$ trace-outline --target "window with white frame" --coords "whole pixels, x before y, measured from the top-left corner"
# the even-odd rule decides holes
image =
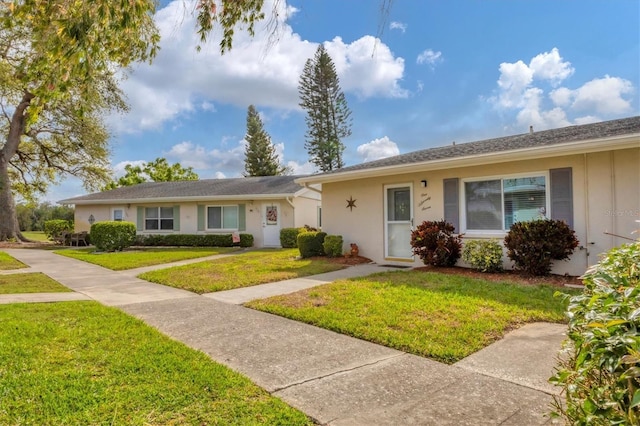
[[[145,207],[145,230],[174,230],[174,211],[173,207]]]
[[[118,208],[114,208],[112,211],[112,217],[113,221],[123,221],[124,219],[124,209]]]
[[[465,180],[463,190],[466,231],[504,231],[509,229],[513,223],[532,220],[547,217],[548,201],[547,178],[546,174],[536,174],[529,176],[519,176],[478,180]]]
[[[207,206],[207,229],[213,230],[230,229],[238,229],[239,219],[239,210],[237,205],[226,205],[224,206]]]

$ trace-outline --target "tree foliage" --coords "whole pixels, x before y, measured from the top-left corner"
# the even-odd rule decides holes
[[[180,163],[169,164],[165,158],[156,158],[155,160],[144,164],[144,166],[128,164],[125,167],[125,175],[116,180],[109,183],[102,189],[108,190],[126,186],[131,186],[145,182],[165,182],[174,181],[199,180],[198,174],[194,172],[192,167],[182,167]]]
[[[3,139],[0,143],[0,240],[20,237],[12,190],[29,199],[46,190],[47,184],[67,174],[81,178],[88,189],[96,188],[107,179],[108,135],[101,119],[107,111],[127,109],[116,80],[116,71],[136,61],[145,61],[153,58],[160,38],[152,17],[156,3],[152,0],[98,0],[91,2],[68,0],[47,1],[41,0],[0,2],[0,99]]]
[[[264,129],[262,121],[255,107],[250,104],[247,114],[247,131],[245,137],[246,142],[245,155],[245,176],[274,176],[286,174],[286,168],[280,165],[274,146],[269,135]]]
[[[345,147],[341,140],[351,135],[351,112],[348,107],[345,96],[340,88],[339,81],[333,61],[323,45],[319,45],[314,57],[306,61],[299,83],[298,89],[300,97],[300,105],[306,112],[307,131],[305,137],[305,146],[308,151],[311,162],[324,172],[340,168],[344,165],[342,155]]]
[[[47,202],[36,204],[27,204],[21,203],[16,206],[16,213],[18,220],[20,231],[44,231],[44,222],[51,220],[57,220],[74,221],[74,210],[72,207],[63,205],[53,205]]]

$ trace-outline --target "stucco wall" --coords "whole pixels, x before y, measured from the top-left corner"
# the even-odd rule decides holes
[[[295,227],[297,213],[305,217],[316,216],[316,206],[319,202],[315,200],[304,201],[297,205],[295,210],[285,199],[251,201],[237,201],[193,202],[180,204],[180,231],[138,231],[139,234],[179,233],[184,234],[200,234],[213,233],[217,231],[198,231],[197,220],[197,205],[212,205],[219,206],[245,204],[246,222],[246,230],[242,233],[251,233],[254,237],[254,246],[263,247],[264,206],[276,203],[280,208],[280,227]],[[112,220],[112,208],[121,208],[124,212],[124,219],[135,224],[137,220],[137,206],[147,207],[168,206],[178,205],[174,203],[144,203],[146,204],[108,205],[78,205],[75,209],[75,228],[77,232],[90,230],[89,216],[93,215],[96,222]]]
[[[347,249],[349,243],[358,243],[360,254],[380,263],[421,265],[419,258],[404,262],[384,258],[384,186],[409,183],[412,188],[413,216],[416,225],[425,220],[440,220],[444,217],[443,198],[443,178],[469,178],[498,177],[511,174],[545,172],[550,169],[572,167],[574,230],[584,249],[577,250],[569,261],[556,263],[553,273],[577,275],[582,274],[590,264],[597,262],[597,254],[625,241],[621,239],[605,235],[605,231],[631,237],[630,232],[638,227],[634,220],[640,219],[640,149],[628,149],[618,151],[512,162],[473,167],[459,168],[323,184],[323,230],[328,233],[342,235]],[[504,233],[498,234],[485,234],[465,235],[466,238],[504,238]],[[347,208],[347,200],[351,197],[356,200],[354,209]],[[427,181],[427,187],[420,186],[422,179]],[[512,264],[505,259],[505,267],[510,268]]]
[[[316,199],[304,197],[298,197],[293,201],[295,208],[295,221],[293,227],[302,227],[306,225],[313,227],[319,227],[318,218],[318,210],[322,204],[320,199]]]

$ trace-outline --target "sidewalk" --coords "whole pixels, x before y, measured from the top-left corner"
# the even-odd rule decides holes
[[[565,326],[546,324],[527,325],[505,339],[451,366],[276,316],[256,311],[233,304],[248,296],[246,288],[231,298],[231,292],[225,292],[230,303],[151,283],[120,273],[42,250],[4,250],[32,267],[32,271],[43,271],[66,286],[104,304],[115,306],[155,327],[171,337],[208,354],[211,358],[244,374],[261,386],[322,424],[341,425],[461,425],[537,425],[551,423],[546,415],[550,410],[551,394],[557,391],[546,384],[555,363],[549,363],[559,348]],[[292,281],[283,289],[287,292],[297,285],[315,285],[333,277],[315,277]],[[383,268],[367,264],[363,269],[349,268],[342,273],[369,273]],[[251,287],[256,295],[274,291],[275,285]]]

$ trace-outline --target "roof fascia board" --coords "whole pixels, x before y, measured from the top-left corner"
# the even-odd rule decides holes
[[[296,196],[296,194],[286,193],[284,194],[266,194],[215,196],[183,197],[165,197],[143,198],[121,198],[90,200],[81,200],[67,199],[58,201],[59,204],[90,205],[101,204],[145,204],[149,203],[186,202],[211,201],[222,201],[229,200],[233,201],[274,199],[278,199]]]
[[[635,134],[565,143],[556,145],[549,145],[474,155],[470,156],[458,157],[404,164],[338,173],[322,176],[312,176],[296,179],[295,182],[302,185],[311,184],[337,182],[373,177],[395,175],[416,172],[420,172],[458,167],[467,167],[502,162],[546,158],[569,155],[605,151],[613,149],[617,150],[631,148],[636,148],[640,146],[640,132]]]

